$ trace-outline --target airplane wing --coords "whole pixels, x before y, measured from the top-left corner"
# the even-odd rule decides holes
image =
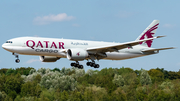
[[[161,50],[174,49],[176,47],[167,47],[169,48],[164,48],[152,49],[147,49],[141,51],[143,52],[152,52]]]
[[[94,54],[94,52],[98,53],[103,52],[110,52],[117,51],[118,53],[118,50],[126,48],[133,48],[131,47],[137,45],[141,42],[142,42],[155,39],[158,38],[165,37],[163,36],[156,36],[158,37],[149,38],[147,39],[134,41],[122,43],[110,45],[106,46],[98,47],[87,48],[88,53],[89,52],[93,52]]]

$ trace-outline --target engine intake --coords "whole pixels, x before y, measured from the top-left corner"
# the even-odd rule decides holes
[[[89,55],[87,51],[83,49],[68,49],[67,52],[67,57],[69,60],[80,61],[86,59],[88,56]]]

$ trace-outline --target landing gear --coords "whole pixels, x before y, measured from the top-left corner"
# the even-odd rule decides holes
[[[89,66],[96,68],[99,68],[100,67],[99,64],[95,64],[95,62],[87,62],[86,65]],[[74,67],[81,69],[83,69],[83,65],[80,65],[78,61],[75,62],[77,63],[71,63],[71,66]]]
[[[71,66],[76,67],[80,69],[83,69],[83,65],[80,65],[78,61],[75,62],[77,63],[71,63]]]
[[[100,67],[98,63],[97,65],[94,60],[98,58],[94,58],[96,57],[93,55],[91,55],[90,58],[92,62],[89,62],[89,61],[85,64],[88,66],[94,67],[95,68],[99,68]]]
[[[15,56],[15,58],[18,58],[14,61],[17,63],[19,63],[20,62],[18,54],[14,53],[11,54]]]
[[[95,64],[95,62],[87,62],[86,65],[89,66],[96,68],[99,68],[100,67],[99,64]]]

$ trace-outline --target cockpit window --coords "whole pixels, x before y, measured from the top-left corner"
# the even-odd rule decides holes
[[[6,41],[6,43],[12,43],[12,41]]]

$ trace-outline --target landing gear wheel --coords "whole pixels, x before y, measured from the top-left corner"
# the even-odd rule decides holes
[[[75,63],[71,63],[71,66],[75,66]]]
[[[97,64],[93,67],[95,68],[99,68],[100,67],[99,64]]]
[[[18,59],[16,59],[15,62],[18,63],[21,61]]]
[[[90,65],[91,67],[95,67],[95,63],[92,63],[91,61]]]
[[[90,66],[91,62],[87,62],[86,65],[89,66]]]
[[[79,65],[78,67],[79,69],[83,69],[83,65]]]
[[[79,67],[79,64],[74,63],[76,64],[73,66],[78,67]]]

